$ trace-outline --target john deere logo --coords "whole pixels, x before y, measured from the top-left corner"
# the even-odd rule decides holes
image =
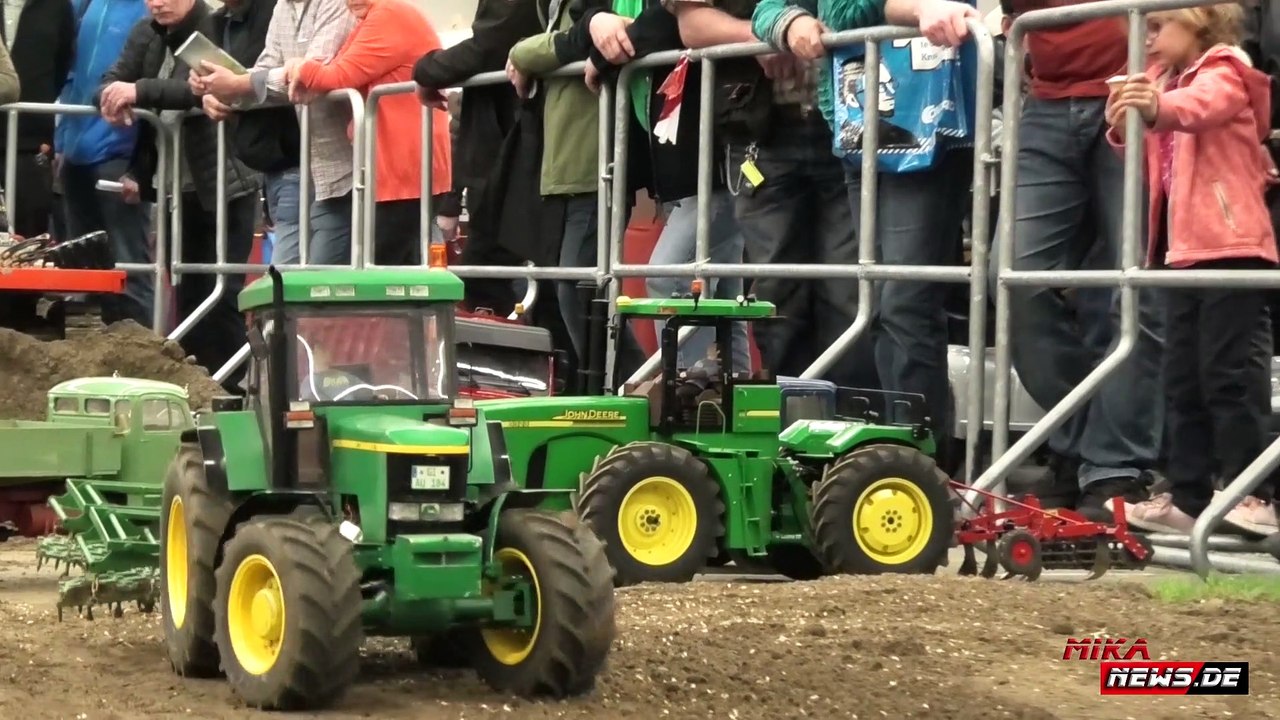
[[[617,411],[593,410],[569,410],[554,419],[560,420],[605,422],[608,421],[624,421],[626,417]]]

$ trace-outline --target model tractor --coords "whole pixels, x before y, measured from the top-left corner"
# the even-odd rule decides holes
[[[810,579],[838,573],[932,573],[944,561],[953,540],[953,506],[947,478],[930,458],[935,448],[919,396],[838,388],[828,382],[776,379],[766,372],[750,375],[711,359],[686,368],[678,367],[678,336],[683,327],[710,328],[716,335],[717,358],[733,358],[730,328],[734,322],[768,322],[777,318],[774,305],[752,299],[720,300],[689,297],[668,299],[618,299],[609,332],[616,338],[625,322],[661,320],[661,376],[616,395],[476,402],[479,420],[504,427],[508,454],[518,482],[527,488],[573,490],[572,495],[547,500],[574,509],[605,543],[619,584],[687,581],[721,554],[766,565],[794,579]]]
[[[237,695],[250,706],[280,709],[321,708],[337,700],[356,675],[362,638],[375,635],[409,637],[424,662],[471,665],[495,689],[522,695],[568,696],[588,691],[603,665],[615,634],[612,572],[601,542],[571,513],[536,508],[550,496],[562,495],[568,508],[568,490],[518,488],[511,476],[500,422],[479,421],[469,399],[457,399],[454,304],[462,298],[462,280],[444,269],[329,271],[279,274],[274,270],[242,291],[238,302],[248,318],[251,353],[247,397],[219,399],[184,438],[164,483],[160,537],[165,641],[172,666],[180,675],[225,676]],[[382,343],[375,352],[357,358],[340,344],[371,324],[392,325],[399,344]]]

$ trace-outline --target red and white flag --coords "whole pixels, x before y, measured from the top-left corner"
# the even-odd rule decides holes
[[[664,97],[661,111],[657,120],[653,127],[653,133],[661,143],[675,144],[678,132],[680,112],[689,62],[689,57],[687,53],[679,61],[660,87],[658,93]]]

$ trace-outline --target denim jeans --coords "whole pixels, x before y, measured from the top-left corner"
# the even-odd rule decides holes
[[[560,266],[564,268],[596,267],[598,227],[597,196],[593,193],[567,197],[563,232],[559,260]],[[583,305],[583,296],[576,281],[558,281],[556,285],[557,299],[576,356],[581,363],[587,350],[586,325],[586,309]],[[624,381],[645,359],[632,332],[628,330],[617,344],[616,364],[619,374],[619,382]],[[606,377],[606,385],[610,385],[610,379]]]
[[[764,179],[760,187],[752,188],[744,181],[740,169],[749,148],[742,146],[729,147],[729,186],[736,194],[735,214],[745,242],[745,260],[754,264],[800,263],[857,265],[856,226],[851,215],[842,162],[832,154],[832,133],[820,114],[814,113],[787,126],[780,124],[775,140],[759,147],[754,162]],[[757,298],[775,303],[785,320],[755,324],[753,328],[763,367],[779,376],[799,375],[852,325],[857,311],[858,282],[848,278],[817,280],[802,279],[757,278],[752,287]],[[873,389],[880,387],[874,360],[872,339],[866,332],[828,371],[824,378],[840,385]]]
[[[120,193],[96,190],[98,180],[117,182],[126,174],[128,161],[123,158],[89,166],[64,163],[61,170],[65,213],[68,237],[72,238],[96,231],[105,231],[108,235],[116,261],[120,263],[149,263],[153,261],[150,237],[152,221],[152,203],[125,203]],[[155,292],[153,273],[129,273],[124,295],[118,296],[103,295],[102,310],[103,320],[108,323],[130,318],[145,327],[151,327]]]
[[[962,226],[969,205],[967,189],[972,182],[972,150],[957,149],[947,152],[933,168],[923,172],[878,174],[876,262],[888,265],[955,265],[962,257]],[[877,282],[876,312],[873,337],[877,373],[886,391],[923,394],[934,431],[949,435],[950,421],[948,414],[950,391],[947,360],[946,284],[899,280]],[[852,166],[847,169],[849,196],[855,227],[860,220],[861,169]]]
[[[1014,236],[1014,270],[1061,270],[1120,267],[1123,172],[1122,157],[1105,141],[1104,99],[1042,100],[1028,97],[1022,116]],[[1163,292],[1149,287],[1137,290],[1139,313],[1137,344],[1125,362],[1103,383],[1091,400],[1050,438],[1050,448],[1060,455],[1080,461],[1079,480],[1082,488],[1097,480],[1138,476],[1157,462],[1164,429],[1162,362],[1164,338]],[[1013,365],[1031,397],[1046,410],[1061,401],[1118,344],[1118,290],[1075,291],[1071,307],[1060,289],[1015,287],[1010,288]],[[1145,257],[1146,199],[1136,211],[1143,217],[1139,240]]]
[[[272,250],[272,262],[277,265],[296,264],[300,262],[299,228],[300,204],[300,174],[297,167],[283,171],[264,174],[264,198],[273,224],[275,235],[275,244]]]
[[[308,264],[339,265],[349,263],[351,258],[352,214],[352,196],[350,192],[338,197],[314,201],[311,206],[311,237],[309,242]]]
[[[695,261],[696,247],[696,227],[698,207],[696,196],[664,204],[666,223],[648,262],[655,265],[685,264]],[[713,193],[711,204],[709,243],[710,261],[723,264],[741,263],[743,256],[743,238],[734,216],[733,196],[726,188]],[[715,340],[714,328],[695,328],[681,347],[679,355],[680,367],[689,367],[691,362],[706,359]],[[732,324],[733,372],[750,372],[751,361],[746,322]],[[650,297],[669,297],[675,292],[688,292],[688,281],[666,277],[654,277],[646,279],[646,290]],[[742,278],[708,278],[707,297],[732,299],[743,293]],[[664,322],[655,322],[655,331],[660,339]]]

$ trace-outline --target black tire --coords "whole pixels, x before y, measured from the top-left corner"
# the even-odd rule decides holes
[[[623,586],[646,582],[688,582],[719,554],[718,540],[724,535],[724,505],[719,496],[719,486],[704,463],[683,448],[660,442],[637,442],[613,449],[582,482],[578,510],[583,520],[604,543],[610,562],[616,571],[616,585]],[[621,536],[620,519],[623,503],[633,489],[654,478],[666,478],[673,481],[688,494],[693,512],[692,531],[688,544],[675,559],[660,565],[646,563],[629,551]],[[658,527],[671,519],[655,513],[651,516]]]
[[[160,581],[164,639],[170,664],[178,675],[192,677],[216,677],[220,674],[219,653],[214,639],[216,625],[214,611],[216,592],[215,565],[220,538],[231,516],[233,505],[226,496],[211,488],[205,476],[202,453],[196,443],[187,442],[182,444],[166,475],[162,498],[160,536]],[[177,567],[186,564],[185,598],[170,591],[170,552]],[[179,535],[175,524],[173,541],[183,537],[186,560],[184,564],[170,538],[171,518],[181,516],[183,527]],[[175,507],[182,513],[176,516]]]
[[[494,559],[510,563],[504,567],[527,575],[531,571],[538,586],[537,615],[539,625],[531,641],[515,635],[505,661],[500,659],[489,643],[499,644],[500,628],[478,629],[468,634],[471,662],[480,677],[497,691],[528,697],[564,698],[590,692],[603,668],[616,635],[613,575],[602,542],[573,514],[524,509],[506,510],[499,519]],[[520,556],[501,556],[509,550]]]
[[[859,448],[837,460],[814,489],[811,513],[814,536],[815,553],[830,574],[934,573],[945,559],[954,535],[954,512],[947,478],[927,455],[913,448],[886,444],[877,444]],[[879,482],[893,480],[906,495],[907,504],[888,508],[879,520],[883,531],[896,542],[907,543],[899,557],[889,560],[890,554],[873,554],[864,547],[854,532],[855,509],[870,490],[880,491]],[[912,524],[902,525],[903,513],[921,513],[923,525],[918,534],[904,536],[900,541],[894,536],[899,531],[911,532]],[[880,553],[892,552],[897,545],[887,545]]]
[[[225,546],[224,558],[218,569],[217,641],[227,679],[237,696],[251,707],[270,710],[323,709],[338,700],[355,679],[359,666],[359,650],[362,642],[360,574],[354,560],[351,543],[338,532],[337,526],[310,518],[267,516],[242,523]],[[245,638],[234,626],[244,619],[242,611],[231,612],[232,605],[240,603],[234,581],[242,571],[264,573],[262,562],[275,574],[284,621],[278,637],[279,648],[272,660],[256,664],[235,638]],[[255,583],[247,581],[249,591]]]
[[[1002,535],[997,542],[997,551],[1000,564],[1009,574],[1024,576],[1033,580],[1039,577],[1043,569],[1040,541],[1027,530],[1016,529]],[[1109,552],[1109,547],[1100,547],[1099,552]]]

